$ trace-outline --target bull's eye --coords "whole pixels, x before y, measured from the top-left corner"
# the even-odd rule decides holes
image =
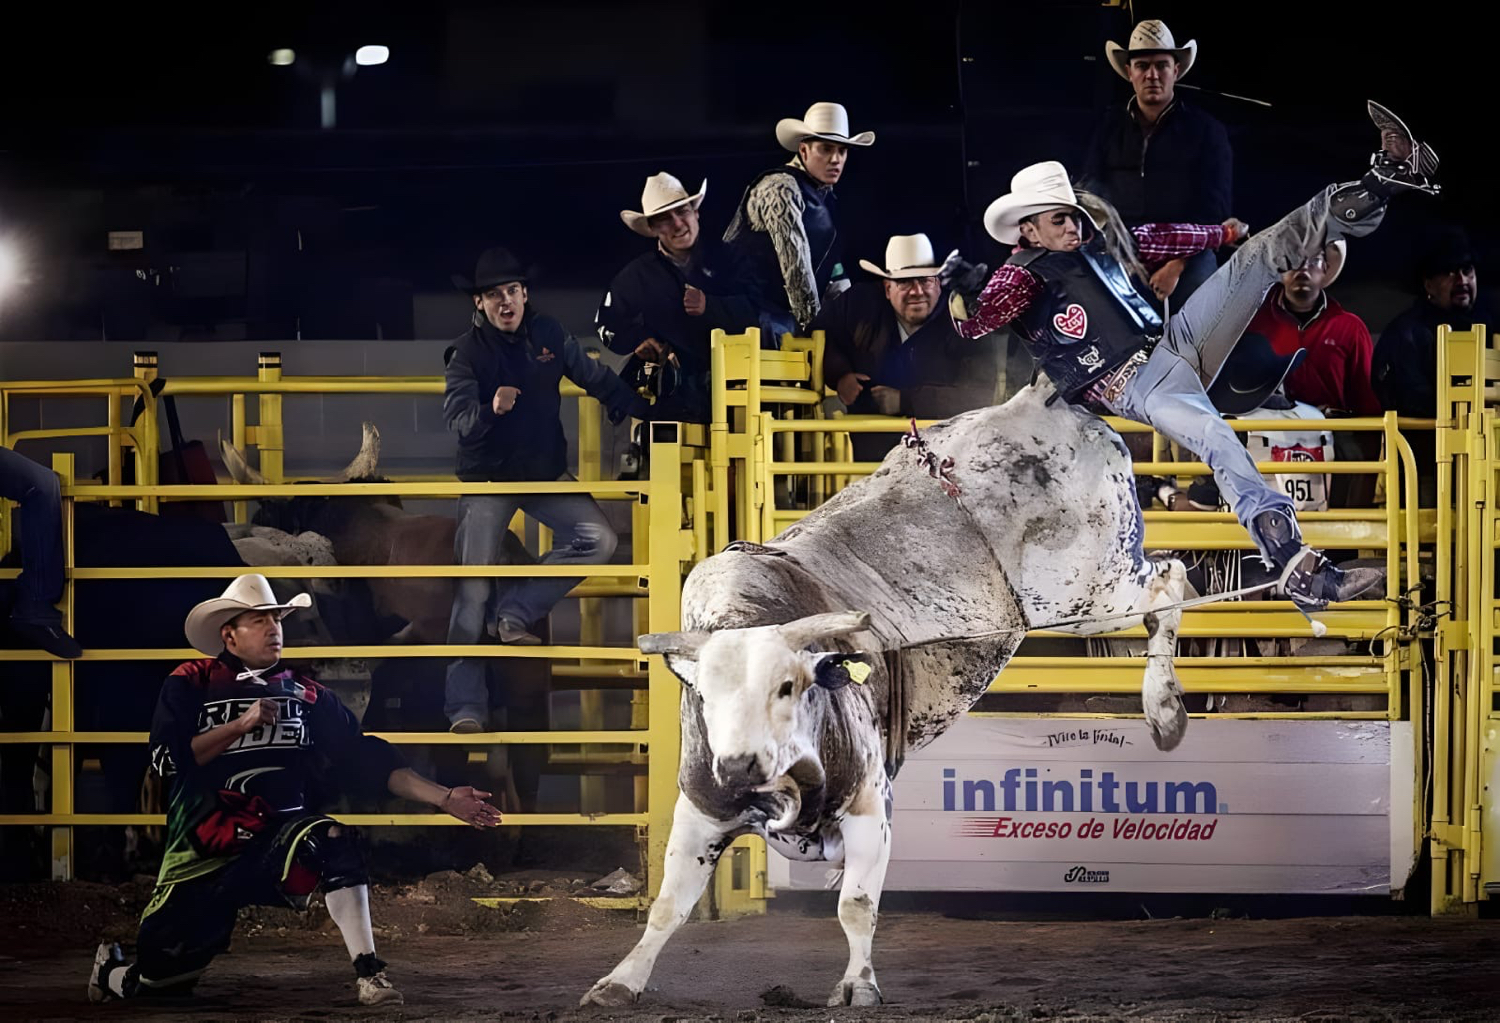
[[[794,682],[790,681],[786,681],[780,687],[778,691],[778,698],[788,698],[793,695],[795,688]]]

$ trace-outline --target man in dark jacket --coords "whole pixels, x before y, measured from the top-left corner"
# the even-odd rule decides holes
[[[1196,58],[1196,40],[1179,48],[1165,23],[1150,19],[1135,26],[1126,48],[1109,41],[1105,54],[1118,74],[1131,83],[1135,94],[1127,104],[1109,110],[1096,129],[1085,160],[1081,183],[1112,202],[1129,228],[1150,223],[1220,224],[1232,216],[1232,153],[1225,128],[1217,119],[1175,97],[1175,83],[1189,72]],[[1171,308],[1180,309],[1195,290],[1218,268],[1213,251],[1203,251],[1189,257],[1168,261],[1151,276],[1151,290],[1158,301],[1170,297]]]
[[[1475,322],[1493,323],[1495,311],[1487,297],[1478,293],[1476,263],[1466,233],[1457,227],[1433,231],[1421,248],[1416,267],[1421,293],[1410,307],[1390,322],[1380,336],[1372,363],[1372,384],[1384,408],[1411,417],[1434,418],[1442,414],[1438,408],[1436,334],[1439,324],[1458,330],[1469,330]]]
[[[1476,323],[1497,323],[1495,304],[1478,292],[1476,262],[1466,233],[1456,226],[1432,230],[1420,246],[1416,268],[1420,293],[1413,305],[1386,326],[1375,347],[1371,373],[1373,389],[1385,410],[1394,410],[1403,417],[1436,418],[1449,413],[1438,408],[1437,363],[1437,328],[1442,324],[1456,330],[1468,330]],[[1436,452],[1434,432],[1427,430],[1406,431],[1419,469],[1420,504],[1430,506],[1436,496]]]
[[[656,365],[655,372],[675,381],[674,387],[660,389],[651,410],[651,419],[707,423],[710,415],[710,336],[715,328],[735,335],[758,323],[754,305],[739,292],[739,281],[724,246],[700,236],[698,209],[706,193],[706,180],[692,196],[675,176],[662,172],[647,179],[640,211],[621,211],[621,220],[635,233],[657,240],[654,248],[631,261],[614,277],[595,316],[599,339],[614,352],[634,356],[623,375],[629,380],[638,366]]]
[[[972,341],[959,336],[945,311],[939,265],[927,235],[893,236],[887,244],[884,267],[862,259],[859,265],[882,280],[857,284],[828,303],[811,326],[825,331],[824,378],[852,414],[901,416],[922,419],[942,419],[993,403],[1001,350],[994,335]],[[854,459],[879,462],[898,440],[891,434],[853,433]]]
[[[631,414],[643,417],[650,407],[604,364],[590,358],[557,320],[528,310],[527,272],[508,250],[496,248],[481,254],[473,281],[455,280],[473,296],[475,311],[471,328],[457,339],[445,372],[444,416],[449,430],[458,435],[457,476],[467,482],[551,482],[567,479],[568,452],[560,414],[560,383],[565,376],[606,406],[614,423]],[[460,498],[454,560],[463,565],[497,564],[503,537],[515,512],[520,509],[553,530],[556,542],[541,564],[595,564],[609,561],[618,539],[595,500],[585,493],[535,495],[475,495]],[[492,628],[501,643],[540,644],[527,627],[544,618],[580,579],[537,576],[506,589]],[[479,732],[487,726],[486,660],[463,657],[451,663],[447,672],[445,709],[455,732]],[[485,612],[492,588],[489,578],[458,579],[450,621],[449,644],[477,644],[485,630]]]

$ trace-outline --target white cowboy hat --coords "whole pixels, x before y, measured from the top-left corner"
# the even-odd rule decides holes
[[[1325,257],[1326,267],[1324,280],[1321,287],[1325,290],[1331,286],[1338,277],[1346,265],[1347,249],[1347,242],[1343,239],[1338,239],[1325,247]]]
[[[247,574],[235,578],[221,596],[199,603],[189,613],[186,619],[184,629],[187,640],[192,647],[210,657],[215,657],[225,648],[220,632],[222,625],[241,613],[249,611],[277,611],[281,618],[295,609],[309,607],[313,601],[307,593],[298,594],[285,604],[278,602],[266,578],[259,574]]]
[[[926,235],[921,233],[907,236],[893,236],[889,239],[885,252],[885,266],[881,267],[863,259],[859,260],[860,267],[879,277],[894,280],[933,276],[937,275],[942,266],[942,261],[936,261],[931,243]],[[956,249],[949,257],[957,254]]]
[[[779,121],[775,129],[778,142],[788,151],[796,152],[800,142],[809,139],[817,139],[855,146],[869,146],[875,141],[875,133],[867,131],[851,136],[847,112],[841,104],[828,102],[818,102],[810,106],[802,119],[786,118]]]
[[[706,178],[701,182],[699,191],[691,196],[676,176],[663,172],[647,178],[641,197],[641,212],[622,210],[620,216],[625,225],[639,235],[650,237],[651,233],[647,221],[649,217],[689,204],[697,210],[706,195]]]
[[[1112,41],[1106,41],[1105,48],[1107,57],[1111,65],[1122,78],[1129,79],[1129,61],[1136,55],[1161,52],[1170,53],[1180,66],[1177,78],[1185,77],[1195,62],[1197,47],[1196,40],[1189,40],[1183,47],[1178,47],[1170,30],[1164,22],[1154,19],[1143,21],[1136,25],[1125,48]]]
[[[984,224],[990,235],[1002,243],[1015,244],[1020,240],[1019,224],[1024,219],[1035,214],[1064,207],[1072,208],[1090,225],[1097,226],[1087,212],[1080,206],[1065,167],[1057,161],[1046,161],[1025,167],[1013,176],[1011,183],[1012,191],[991,203],[984,213]]]

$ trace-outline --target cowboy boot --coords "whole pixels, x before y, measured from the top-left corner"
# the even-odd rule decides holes
[[[1380,569],[1358,568],[1345,571],[1333,565],[1324,556],[1305,545],[1294,518],[1285,512],[1273,510],[1258,514],[1250,523],[1250,531],[1269,567],[1280,572],[1275,592],[1293,601],[1304,616],[1325,609],[1329,603],[1355,599],[1384,583],[1385,573]]]
[[[1440,187],[1435,179],[1439,161],[1431,146],[1417,141],[1402,120],[1380,104],[1368,100],[1367,110],[1381,137],[1381,149],[1371,157],[1371,167],[1359,181],[1341,186],[1330,196],[1330,208],[1340,221],[1350,223],[1361,221],[1382,209],[1392,196],[1411,191],[1438,194]]]

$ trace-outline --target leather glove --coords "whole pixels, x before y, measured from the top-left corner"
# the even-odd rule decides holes
[[[970,307],[977,304],[975,300],[989,278],[989,267],[983,263],[972,264],[962,259],[956,249],[943,263],[938,275],[943,284],[955,294],[963,296]]]

